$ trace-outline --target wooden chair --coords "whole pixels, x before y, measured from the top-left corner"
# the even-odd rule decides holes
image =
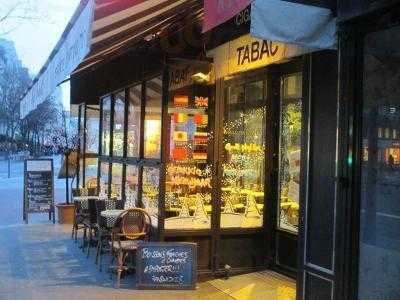
[[[128,270],[128,268],[125,264],[125,260],[130,253],[134,253],[137,250],[139,241],[148,241],[151,227],[151,219],[149,214],[145,210],[138,208],[134,208],[128,210],[122,214],[120,222],[114,228],[111,237],[111,241],[112,255],[117,256],[117,264],[116,268],[117,274],[117,288],[119,288],[121,275],[124,270]]]

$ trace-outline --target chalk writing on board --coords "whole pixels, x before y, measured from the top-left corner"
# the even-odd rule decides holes
[[[194,288],[196,279],[196,245],[191,243],[144,243],[139,247],[137,256],[138,262],[138,288],[172,288],[176,289],[181,288]]]

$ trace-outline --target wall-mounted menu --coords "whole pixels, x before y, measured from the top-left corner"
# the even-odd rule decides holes
[[[53,163],[52,159],[29,159],[25,160],[24,177],[24,220],[27,220],[28,213],[49,213],[49,219],[52,212],[54,217],[54,198],[53,175]]]
[[[139,245],[137,252],[137,287],[140,289],[195,289],[197,277],[197,245],[193,243],[158,243],[154,242],[148,243],[144,242]]]

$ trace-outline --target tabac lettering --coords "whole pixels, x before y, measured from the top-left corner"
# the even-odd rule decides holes
[[[243,46],[238,47],[236,51],[237,51],[237,65],[243,65],[247,63],[252,63],[267,58],[274,57],[278,51],[279,46],[270,41],[255,41],[250,44]]]

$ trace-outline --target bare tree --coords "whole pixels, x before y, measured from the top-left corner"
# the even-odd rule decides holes
[[[30,21],[34,22],[40,20],[41,18],[39,11],[36,5],[39,0],[0,0],[0,36],[6,35],[19,27],[23,22]]]
[[[28,70],[22,67],[12,64],[5,67],[2,71],[0,83],[0,114],[1,118],[6,125],[7,130],[6,135],[12,139],[15,139],[15,134],[18,128],[20,119],[19,112],[20,99],[29,84],[30,80]]]

